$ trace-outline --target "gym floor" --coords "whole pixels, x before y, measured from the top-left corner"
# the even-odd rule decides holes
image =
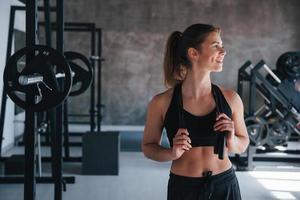
[[[166,188],[168,179],[170,162],[159,163],[145,158],[143,154],[139,150],[139,145],[141,133],[123,132],[121,135],[120,167],[118,176],[87,176],[81,175],[81,163],[65,163],[63,171],[64,175],[74,175],[76,178],[76,184],[67,184],[67,191],[63,193],[63,199],[82,200],[108,199],[120,200],[127,199],[162,200],[166,199]],[[240,185],[241,193],[244,200],[260,200],[283,199],[300,199],[300,163],[255,162],[256,167],[253,171],[243,172],[236,172]],[[4,200],[18,200],[23,198],[23,184],[3,184],[0,188],[0,197]],[[47,184],[38,184],[36,190],[38,199],[48,200],[53,199],[53,185]],[[23,147],[16,147],[6,152],[6,155],[22,153]],[[71,155],[76,156],[80,156],[81,152],[81,148],[72,146]],[[50,175],[50,164],[43,164],[43,175]],[[49,148],[43,146],[42,151],[43,155],[49,155]]]

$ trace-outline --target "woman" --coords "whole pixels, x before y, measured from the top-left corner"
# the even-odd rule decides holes
[[[204,24],[194,24],[187,28],[183,33],[176,31],[171,34],[167,42],[164,63],[165,84],[170,89],[153,97],[148,107],[142,147],[145,156],[156,161],[172,161],[168,186],[168,200],[174,200],[215,199],[219,200],[226,199],[230,200],[241,199],[239,187],[237,179],[228,156],[228,152],[239,154],[243,153],[249,144],[249,140],[243,116],[243,104],[238,94],[232,90],[217,86],[211,83],[210,72],[220,72],[222,69],[225,52],[220,35],[220,28]],[[165,148],[161,146],[162,129],[165,127],[171,148]],[[219,141],[222,136],[225,143],[224,158],[220,157]]]

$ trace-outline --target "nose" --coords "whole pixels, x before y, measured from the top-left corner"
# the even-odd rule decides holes
[[[226,51],[224,47],[221,47],[220,50],[220,54],[223,54],[225,56],[226,55]]]

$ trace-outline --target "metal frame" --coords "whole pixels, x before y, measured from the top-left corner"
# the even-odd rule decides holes
[[[95,76],[94,74],[93,81],[91,87],[91,91],[90,114],[90,131],[93,132],[95,131],[95,116],[97,113],[97,132],[101,132],[101,124],[102,118],[101,113],[101,109],[103,106],[101,100],[101,96],[102,86],[101,82],[102,78],[101,79],[102,73],[102,62],[105,60],[101,57],[102,55],[102,31],[100,28],[96,28],[94,23],[85,23],[69,22],[65,22],[65,31],[76,32],[91,32],[91,52],[92,56],[96,56],[96,50],[99,54],[95,57],[98,57],[98,63],[97,61],[98,67],[97,79],[98,81],[97,100],[97,104],[95,105],[95,85],[94,84]],[[96,60],[91,58],[91,63],[94,71],[95,71],[96,61],[94,61]],[[51,27],[55,30],[56,30],[56,25],[55,23],[51,23]],[[38,24],[45,27],[46,25],[47,24],[42,22]],[[96,48],[96,34],[98,39],[97,50]],[[94,110],[95,106],[96,106],[97,107],[97,111]],[[73,114],[69,115],[70,116],[74,116],[74,114]]]
[[[97,106],[97,111],[95,111],[95,90],[94,81],[92,82],[91,89],[90,116],[90,131],[93,132],[95,131],[95,115],[97,115],[97,132],[101,132],[101,124],[102,118],[101,113],[101,109],[103,106],[101,100],[101,80],[102,64],[103,58],[101,58],[102,48],[102,30],[95,27],[95,23],[87,23],[69,22],[65,22],[64,25],[63,30],[66,31],[87,32],[91,32],[91,52],[92,56],[95,56],[97,50],[98,52],[98,63],[98,72],[97,76],[98,80],[97,101],[96,108]],[[51,31],[57,30],[57,23],[50,23],[50,16],[49,12],[56,12],[57,9],[49,6],[49,0],[45,0],[45,7],[38,7],[38,11],[45,11],[45,22],[39,22],[38,24],[41,26],[45,26],[46,31],[46,44],[51,47],[51,34],[48,33]],[[67,103],[65,101],[64,108],[64,149],[65,157],[62,159],[66,162],[81,162],[81,158],[77,157],[70,157],[69,148],[71,144],[77,146],[82,145],[75,142],[74,144],[69,142],[68,119],[67,107]],[[7,52],[11,52],[11,48],[14,24],[15,12],[19,10],[24,11],[26,7],[20,6],[11,6],[10,23],[9,37],[8,40]],[[2,139],[5,116],[6,98],[7,98],[6,94],[3,89],[1,109],[0,129],[0,137]],[[50,145],[49,137],[46,137],[46,142],[40,143],[43,145]],[[91,59],[93,70],[96,64],[95,59]],[[51,161],[51,158],[45,158],[41,159],[44,161]],[[96,35],[98,39],[97,48],[96,50]],[[1,146],[2,142],[0,142],[0,157],[1,155]],[[10,55],[11,54],[7,54],[7,61]],[[49,113],[55,114],[53,110]],[[57,119],[53,118],[51,121],[55,121]],[[18,143],[23,145],[23,142]],[[95,80],[95,73],[93,78]]]
[[[35,187],[36,183],[55,183],[55,200],[62,200],[62,185],[65,189],[65,183],[75,183],[75,177],[62,177],[62,151],[61,147],[62,141],[62,123],[54,123],[52,128],[56,129],[54,137],[52,141],[54,148],[52,148],[53,162],[52,177],[36,177],[35,170],[36,154],[35,150],[36,140],[36,132],[35,128],[37,127],[35,113],[26,111],[25,112],[25,170],[24,177],[16,176],[0,177],[0,183],[24,183],[24,200],[35,199]],[[37,1],[31,1],[27,0],[26,7],[15,6],[11,6],[7,49],[6,62],[11,54],[12,41],[15,13],[16,10],[22,10],[26,11],[26,46],[31,46],[36,44],[37,38],[38,17],[37,12],[38,12]],[[63,32],[64,28],[63,17],[63,1],[57,0],[57,22],[58,26],[57,35],[57,49],[61,52],[63,52]],[[6,100],[7,96],[5,90],[3,89],[1,109],[0,132],[0,136],[2,139],[3,134]],[[56,116],[53,115],[53,122],[59,120],[62,122],[62,108],[60,105],[56,111]],[[34,95],[28,94],[30,95],[26,95],[26,101],[35,101]],[[33,55],[31,56],[26,56],[26,63],[28,64]],[[7,158],[1,157],[1,161],[5,161]],[[1,148],[2,140],[0,146],[0,157],[1,155]],[[49,5],[49,1],[47,1],[46,5]]]
[[[265,105],[272,109],[272,101],[276,100],[282,104],[287,110],[293,107],[284,96],[271,85],[259,72],[259,71],[266,63],[262,60],[254,67],[250,61],[248,61],[239,69],[238,86],[238,93],[242,98],[243,92],[243,82],[246,81],[250,82],[249,95],[249,107],[247,115],[248,116],[254,115],[256,113],[255,109],[256,101],[256,92],[259,92],[262,97],[267,101],[268,105]],[[252,146],[249,146],[246,153],[246,156],[243,157],[239,155],[235,155],[235,157],[229,158],[237,164],[237,170],[248,170],[253,168],[253,161],[274,162],[291,162],[296,163],[300,162],[300,158],[296,157],[292,157],[292,158],[284,156],[282,157],[278,156],[274,157],[266,157],[262,154],[269,152],[269,150],[262,150]],[[300,154],[300,150],[291,150],[279,151],[281,152],[291,154]],[[251,68],[250,75],[246,70],[250,67]],[[270,92],[270,99],[266,98],[269,94],[265,91]],[[263,85],[258,84],[257,81],[258,79]],[[264,89],[262,85],[265,87]]]
[[[36,138],[36,133],[35,129],[36,125],[36,117],[34,112],[25,111],[25,159],[24,182],[24,200],[35,200],[36,187],[35,189],[36,183],[35,179],[36,175],[35,171],[36,161],[36,154],[35,150]],[[37,36],[37,20],[38,22],[37,15],[37,0],[29,2],[28,0],[26,2],[26,46],[31,46],[36,44]],[[35,101],[35,97],[33,93],[28,93],[30,94],[26,94],[26,101],[34,103]],[[26,56],[26,65],[28,65],[32,59],[34,55],[29,55],[31,56]]]
[[[97,76],[98,80],[97,101],[97,113],[95,110],[95,74],[93,74],[93,79],[90,91],[91,91],[90,112],[90,132],[95,132],[95,114],[97,114],[97,132],[100,133],[101,131],[101,119],[102,121],[101,110],[102,106],[101,101],[101,71],[102,66],[101,64],[104,59],[101,58],[101,50],[102,46],[101,41],[102,30],[95,27],[95,23],[86,23],[66,22],[64,30],[74,32],[72,31],[81,32],[91,32],[91,53],[94,57],[96,53],[96,32],[98,35],[98,59],[99,57],[98,66],[98,72]],[[81,157],[71,157],[69,149],[71,145],[74,146],[81,146],[81,142],[69,142],[69,138],[68,123],[69,125],[68,116],[69,116],[66,109],[67,107],[65,104],[64,117],[64,151],[65,155],[63,159],[67,162],[81,162]],[[91,58],[91,62],[94,73],[95,71],[95,67],[96,63],[94,59]],[[52,30],[56,30],[56,23],[51,23]],[[38,25],[44,26],[47,24],[42,22]],[[44,157],[44,160],[48,160],[51,158]],[[46,144],[45,142],[41,144]]]

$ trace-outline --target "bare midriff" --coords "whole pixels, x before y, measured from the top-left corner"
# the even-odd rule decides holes
[[[232,164],[228,157],[227,152],[226,150],[224,153],[224,159],[222,160],[219,159],[217,154],[214,154],[214,147],[212,146],[206,146],[202,147],[194,147],[188,151],[187,151],[178,159],[173,161],[171,167],[171,172],[177,175],[185,176],[190,177],[202,177],[203,172],[212,171],[212,175],[215,175],[223,172],[231,168]]]

